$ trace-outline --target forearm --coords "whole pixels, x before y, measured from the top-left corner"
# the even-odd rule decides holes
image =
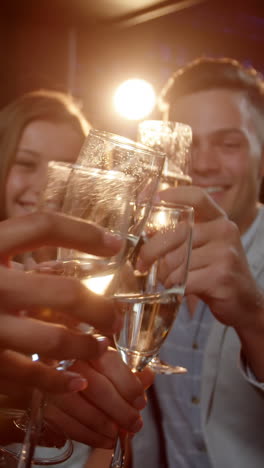
[[[89,457],[85,466],[85,468],[109,468],[112,456],[113,450],[104,449],[100,449],[96,448],[91,453]],[[126,449],[126,453],[125,462],[124,468],[128,468],[131,467],[131,446],[129,442]]]
[[[112,454],[112,450],[104,449],[94,449],[91,453],[89,457],[85,466],[85,468],[108,468],[110,464]]]

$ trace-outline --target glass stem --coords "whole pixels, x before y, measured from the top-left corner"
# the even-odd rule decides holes
[[[45,396],[39,389],[35,388],[33,391],[31,404],[30,415],[26,430],[26,432],[23,443],[17,467],[20,468],[29,468],[32,466],[32,462],[36,445],[37,445],[42,423],[43,415],[43,409]]]
[[[126,433],[121,439],[120,435],[117,439],[116,443],[109,468],[124,468],[126,453],[126,445],[128,438],[128,433]]]

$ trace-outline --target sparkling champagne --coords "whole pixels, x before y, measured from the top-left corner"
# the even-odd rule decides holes
[[[182,173],[178,173],[174,171],[166,171],[168,172],[162,174],[160,181],[159,190],[164,190],[168,188],[175,188],[179,186],[190,185],[192,184],[192,180],[190,176],[187,175]]]
[[[179,294],[174,293],[170,295],[162,296],[162,294],[156,294],[152,296],[144,296],[136,295],[128,297],[123,296],[115,297],[124,315],[124,325],[122,331],[115,336],[115,343],[124,361],[134,371],[140,371],[156,356],[161,346],[168,334],[175,320],[182,298],[182,291],[179,290]]]

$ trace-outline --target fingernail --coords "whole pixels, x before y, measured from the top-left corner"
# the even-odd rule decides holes
[[[134,400],[132,404],[134,408],[135,408],[139,410],[143,409],[144,407],[145,409],[146,404],[146,400],[144,396],[140,396],[138,397]]]
[[[109,232],[105,232],[104,235],[104,245],[107,246],[115,248],[120,248],[122,244],[122,240],[120,237],[120,236],[113,234]]]
[[[143,426],[143,422],[141,418],[139,418],[132,426],[131,425],[130,432],[135,433],[139,431],[140,431],[140,430]]]
[[[87,387],[88,383],[87,380],[78,374],[70,372],[66,372],[66,375],[70,377],[71,377],[71,379],[68,383],[68,385],[67,387],[69,391],[74,392],[78,392],[83,390]]]
[[[97,333],[92,336],[96,339],[99,349],[99,351],[102,352],[106,350],[110,343],[108,338],[104,336]]]

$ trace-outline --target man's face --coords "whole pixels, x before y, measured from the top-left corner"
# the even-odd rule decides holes
[[[191,176],[194,184],[205,188],[212,197],[225,211],[231,220],[235,221],[243,233],[253,221],[256,214],[256,208],[263,169],[262,158],[262,145],[257,130],[257,121],[258,117],[255,111],[244,95],[238,92],[224,89],[215,89],[195,93],[179,98],[170,112],[169,119],[189,124],[192,128],[193,134],[193,140]]]

